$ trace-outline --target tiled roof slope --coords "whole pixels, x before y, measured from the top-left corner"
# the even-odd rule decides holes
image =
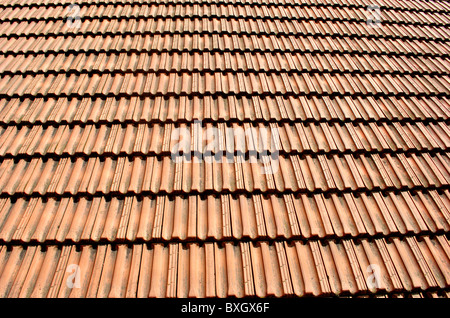
[[[215,297],[276,296],[450,297],[450,27],[450,3],[446,1],[372,0],[381,10],[381,27],[369,27],[368,1],[358,0],[135,0],[79,0],[80,29],[67,26],[70,0],[2,0],[0,8],[0,297]],[[188,132],[180,154],[197,158],[206,147],[212,160],[179,160],[173,157],[180,131]],[[203,136],[214,130],[220,138],[212,146]],[[266,133],[272,142],[266,150],[258,141]],[[79,285],[68,284],[78,272]],[[266,155],[252,161],[254,155],[267,151]]]

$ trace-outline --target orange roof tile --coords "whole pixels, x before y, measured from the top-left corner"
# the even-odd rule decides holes
[[[367,25],[373,14],[363,0],[180,0],[122,0],[81,0],[71,12],[69,0],[4,0],[0,7],[0,297],[236,297],[255,296],[450,297],[450,28],[450,3],[443,1],[374,0],[381,14],[378,27]],[[74,12],[80,17],[79,29],[70,23]],[[78,283],[69,280],[74,271],[80,275]]]

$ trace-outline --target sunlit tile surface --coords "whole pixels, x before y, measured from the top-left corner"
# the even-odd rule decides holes
[[[345,0],[150,0],[80,1],[58,0],[2,0],[0,8],[0,297],[283,297],[287,296],[450,297],[450,5],[447,1]]]

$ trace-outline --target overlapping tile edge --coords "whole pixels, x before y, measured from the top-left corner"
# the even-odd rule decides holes
[[[32,243],[65,243],[87,244],[94,242],[167,242],[178,241],[182,242],[216,240],[221,241],[247,239],[255,240],[274,239],[284,239],[353,238],[413,235],[428,233],[443,234],[448,233],[450,225],[450,194],[448,190],[428,190],[417,191],[352,193],[312,194],[283,194],[271,195],[251,194],[190,195],[176,196],[167,195],[133,196],[58,197],[8,198],[0,199],[0,241],[9,244]]]
[[[444,2],[373,1],[392,14],[382,30],[366,28],[363,13],[367,4],[356,0],[296,3],[292,1],[181,1],[177,7],[166,1],[79,2],[84,14],[95,12],[92,8],[111,3],[119,10],[108,26],[104,16],[88,16],[80,31],[66,31],[63,17],[53,15],[69,3],[41,1],[5,1],[0,8],[7,15],[10,9],[27,16],[7,18],[1,22],[0,157],[0,297],[280,297],[285,296],[450,297],[450,199],[449,118],[448,5]],[[170,161],[174,142],[171,131],[183,128],[191,140],[184,154],[200,154],[205,144],[195,138],[199,131],[214,129],[221,138],[211,153],[216,160],[204,164]],[[251,140],[266,129],[279,132],[271,149],[281,169],[268,175],[258,175],[261,165],[244,161],[261,146]],[[80,58],[70,71],[62,73],[60,62],[60,56]],[[253,131],[242,144],[226,131],[246,128]],[[105,53],[116,55],[114,66],[105,67]],[[73,274],[81,274],[80,286],[71,286]],[[88,68],[83,68],[82,51],[87,53]],[[52,17],[42,18],[43,13],[52,11]],[[378,273],[375,287],[370,276]]]
[[[265,242],[224,242],[151,244],[80,246],[27,246],[1,247],[0,262],[5,264],[4,272],[0,280],[0,295],[15,297],[209,297],[282,296],[366,294],[380,290],[384,292],[446,289],[450,281],[450,269],[446,266],[450,249],[447,239],[443,236],[433,236],[380,239],[369,239],[333,241],[285,241]],[[68,264],[81,268],[79,285],[75,289],[66,284],[72,274],[65,271]],[[378,285],[373,285],[366,279],[368,267],[376,268],[381,278]]]

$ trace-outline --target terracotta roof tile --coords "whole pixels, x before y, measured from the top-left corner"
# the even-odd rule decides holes
[[[308,241],[270,242],[266,241],[231,243],[172,243],[165,245],[158,243],[151,244],[82,246],[78,248],[70,246],[29,247],[16,246],[9,250],[3,248],[0,252],[2,262],[0,267],[1,295],[5,297],[164,297],[223,297],[303,295],[316,295],[323,294],[348,295],[378,291],[387,292],[445,287],[450,279],[448,268],[448,244],[443,244],[444,236],[426,237],[420,238],[363,239],[359,240],[347,239],[339,241]],[[69,262],[82,265],[85,270],[80,288],[71,290],[64,284],[67,274],[59,273]],[[368,285],[368,275],[363,267],[369,263],[378,264],[383,277],[378,289]],[[131,274],[135,271],[148,274],[136,278]],[[19,273],[30,271],[23,279]],[[361,263],[355,263],[356,259],[366,260]],[[103,267],[100,274],[95,269]]]
[[[170,155],[172,151],[194,152],[203,149],[195,145],[194,134],[206,136],[212,132],[215,139],[225,138],[224,141],[210,147],[204,141],[203,148],[208,146],[214,153],[245,154],[266,150],[285,154],[338,153],[361,152],[369,153],[382,152],[386,153],[397,152],[438,151],[447,150],[450,146],[450,137],[448,128],[442,121],[434,123],[430,122],[417,122],[413,125],[401,122],[381,123],[289,123],[269,124],[235,123],[228,125],[224,123],[207,123],[196,130],[196,123],[138,124],[82,124],[74,126],[66,124],[58,125],[8,126],[0,127],[0,154],[6,157],[11,156],[35,157],[76,155],[81,156],[108,155]],[[269,149],[262,149],[263,142],[270,144]],[[178,141],[184,142],[179,147],[175,146]],[[263,138],[255,143],[252,138]],[[181,136],[177,129],[182,130]]]
[[[3,198],[1,205],[2,222],[0,226],[0,240],[6,242],[83,242],[107,240],[113,242],[119,241],[186,240],[207,239],[278,238],[351,237],[385,235],[401,235],[409,233],[436,232],[448,232],[450,225],[450,215],[448,204],[450,199],[448,191],[428,190],[421,191],[342,193],[318,194],[279,194],[273,195],[245,194],[195,195],[171,196],[164,195],[152,196],[79,197],[71,198],[64,197],[42,198]],[[200,222],[202,213],[205,213],[206,223]],[[157,210],[157,206],[166,208],[161,211]],[[66,214],[72,217],[63,218]],[[147,229],[154,229],[150,233]]]
[[[0,82],[2,86],[0,94],[3,98],[12,97],[35,97],[50,96],[85,97],[111,94],[120,96],[141,95],[178,95],[221,94],[254,95],[280,94],[287,95],[361,95],[378,96],[382,94],[392,94],[398,96],[414,96],[421,95],[440,96],[449,94],[447,77],[425,75],[412,77],[408,75],[375,74],[351,75],[344,73],[326,74],[293,74],[291,83],[284,83],[281,74],[249,73],[238,72],[216,73],[207,72],[205,73],[149,73],[145,75],[133,74],[95,74],[91,76],[85,73],[71,74],[2,75]]]
[[[251,150],[249,154],[244,155],[224,153],[215,153],[201,157],[195,154],[180,155],[178,163],[175,156],[150,156],[142,158],[117,157],[63,158],[59,159],[47,158],[22,159],[17,162],[12,159],[5,159],[1,162],[0,167],[4,172],[0,177],[3,184],[0,188],[1,192],[10,195],[39,194],[43,195],[47,193],[68,194],[87,193],[91,194],[116,192],[129,193],[130,172],[143,176],[150,181],[144,182],[140,181],[137,185],[142,192],[159,193],[185,193],[191,190],[199,192],[244,191],[250,192],[257,191],[313,191],[377,189],[385,190],[394,188],[398,189],[424,187],[439,187],[448,185],[450,178],[450,169],[448,153],[426,153],[407,155],[402,153],[391,154],[297,155],[281,155]],[[199,177],[203,174],[204,186],[195,189],[193,178]],[[248,186],[237,178],[241,169],[252,174],[243,176]],[[187,179],[183,186],[176,178]],[[116,182],[115,175],[122,176],[120,183]],[[51,174],[41,175],[42,170],[52,172]],[[54,189],[50,186],[53,182],[59,185]]]
[[[381,24],[373,28],[367,23],[373,13],[362,0],[268,0],[181,0],[154,0],[78,1],[81,28],[70,28],[67,0],[5,0],[0,6],[0,297],[243,297],[248,296],[449,297],[450,275],[450,156],[449,3],[442,1],[412,1],[378,0]],[[68,285],[71,273],[79,270],[80,286]],[[380,273],[374,280],[370,273]]]

